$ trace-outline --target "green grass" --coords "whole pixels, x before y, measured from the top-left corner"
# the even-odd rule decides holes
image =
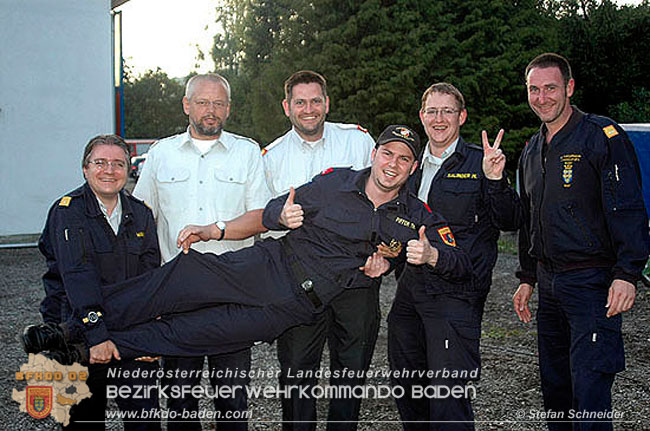
[[[518,255],[518,238],[517,233],[506,232],[502,232],[498,241],[498,252],[513,255]]]

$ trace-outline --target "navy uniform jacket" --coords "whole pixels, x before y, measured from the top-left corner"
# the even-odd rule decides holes
[[[445,220],[438,214],[433,212],[405,187],[400,190],[397,198],[376,208],[364,193],[365,183],[370,173],[370,168],[359,171],[344,168],[329,170],[314,178],[311,182],[296,189],[295,203],[300,204],[305,214],[305,222],[300,228],[290,231],[284,241],[296,254],[308,273],[315,273],[329,280],[331,285],[347,288],[369,287],[374,281],[358,270],[381,242],[401,250],[399,259],[404,260],[407,242],[418,237],[418,229],[424,224],[428,239],[439,251],[439,258],[434,269],[429,265],[421,265],[422,270],[434,276],[439,276],[451,280],[467,280],[471,266],[466,254],[453,245],[453,236]],[[266,227],[273,230],[287,229],[278,222],[287,194],[270,201],[265,208],[263,222]],[[331,301],[330,292],[316,292],[323,302]]]
[[[44,321],[58,323],[73,318],[80,321],[91,311],[102,311],[102,286],[115,283],[136,276],[160,265],[160,255],[155,226],[152,213],[143,203],[124,191],[120,192],[123,213],[118,235],[115,235],[100,209],[95,195],[86,183],[56,202],[50,209],[46,225],[39,241],[39,247],[46,260],[48,270],[43,277],[46,296],[40,308]],[[93,346],[109,339],[108,332],[101,317],[95,325],[86,325],[84,334],[89,346]]]
[[[635,283],[639,278],[649,253],[648,221],[641,190],[640,170],[634,149],[625,132],[611,119],[591,114],[586,114],[573,107],[573,113],[568,122],[551,140],[550,145],[546,145],[546,126],[542,126],[539,132],[533,136],[522,153],[519,164],[521,196],[525,217],[525,225],[520,232],[520,270],[518,275],[522,282],[533,284],[536,280],[536,263],[542,261],[555,271],[598,267],[613,268],[613,278]]]
[[[490,180],[485,177],[482,169],[483,151],[481,147],[466,142],[460,137],[454,153],[444,162],[432,181],[427,200],[428,205],[440,213],[448,222],[459,245],[469,254],[472,264],[472,282],[464,284],[460,293],[457,286],[448,286],[441,284],[427,286],[428,290],[438,292],[454,292],[469,295],[487,295],[491,285],[493,268],[497,258],[497,242],[501,230],[506,231],[518,230],[522,220],[521,206],[518,195],[508,184],[505,174],[502,180]],[[422,170],[419,168],[409,181],[409,189],[417,195],[421,184]]]

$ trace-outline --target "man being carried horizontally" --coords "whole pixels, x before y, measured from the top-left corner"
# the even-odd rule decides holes
[[[292,229],[283,239],[262,241],[249,248],[217,256],[190,251],[181,255],[159,269],[106,289],[101,316],[123,358],[156,355],[192,356],[233,351],[251,346],[258,340],[270,342],[289,328],[312,321],[325,305],[346,289],[367,287],[388,271],[395,260],[407,260],[406,272],[416,267],[424,268],[432,274],[460,283],[467,281],[471,265],[467,255],[449,241],[450,231],[445,221],[402,186],[417,167],[416,157],[420,149],[420,138],[406,126],[390,126],[380,135],[372,155],[372,167],[364,170],[337,169],[325,171],[311,182],[269,202],[259,220],[259,229]],[[27,352],[66,348],[75,338],[76,327],[88,324],[73,318],[53,332],[37,325],[26,328],[23,336]],[[215,226],[187,226],[179,235],[178,242],[186,251],[194,241],[207,240],[220,233]],[[383,243],[400,252],[396,258],[386,259],[375,250]],[[225,236],[234,235],[238,229],[228,229]],[[79,359],[75,354],[69,360]]]

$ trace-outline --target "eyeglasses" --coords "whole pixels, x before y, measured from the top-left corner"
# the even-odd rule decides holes
[[[203,99],[202,99],[192,102],[196,105],[201,108],[206,108],[210,106],[210,105],[218,109],[224,109],[228,104],[228,102],[223,101],[219,100],[211,101]]]
[[[447,108],[428,108],[424,110],[425,115],[430,116],[437,117],[439,113],[440,114],[444,117],[450,117],[459,112],[460,112],[460,110],[446,107]]]
[[[126,162],[121,160],[115,160],[111,161],[104,159],[98,159],[87,162],[95,165],[98,170],[102,171],[106,170],[110,167],[117,171],[122,171],[126,170]]]

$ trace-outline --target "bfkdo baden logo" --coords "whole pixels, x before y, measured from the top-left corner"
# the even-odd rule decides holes
[[[33,417],[37,419],[42,419],[48,416],[52,410],[53,388],[52,386],[28,386],[26,389],[26,395],[27,399],[26,408],[28,413]]]
[[[53,360],[49,359],[42,355],[30,354],[28,362],[22,365],[20,371],[16,373],[16,380],[19,384],[23,382],[27,384],[24,390],[13,389],[12,399],[19,403],[20,411],[25,412],[37,419],[43,419],[51,415],[57,421],[65,426],[69,424],[71,407],[77,404],[82,400],[92,395],[85,382],[88,377],[88,369],[77,363],[70,366],[64,366]]]

